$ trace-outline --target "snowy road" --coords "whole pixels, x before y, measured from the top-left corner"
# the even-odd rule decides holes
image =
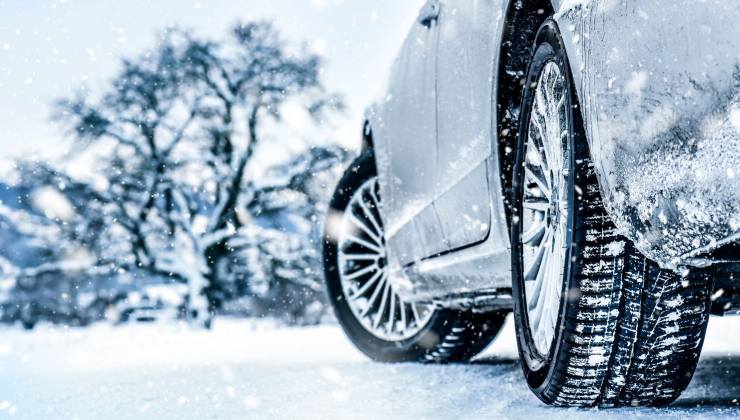
[[[595,410],[557,409],[545,407],[526,389],[515,354],[514,338],[510,323],[498,341],[472,364],[443,366],[421,365],[384,365],[368,362],[350,346],[336,326],[295,329],[276,328],[264,323],[220,321],[211,332],[195,331],[180,325],[138,325],[117,328],[103,325],[81,330],[41,328],[29,333],[14,329],[0,329],[0,418],[39,419],[142,419],[341,418],[529,418],[594,418]],[[712,319],[705,354],[690,388],[678,402],[668,409],[623,409],[598,412],[599,418],[696,416],[717,418],[740,417],[740,336],[740,318]]]

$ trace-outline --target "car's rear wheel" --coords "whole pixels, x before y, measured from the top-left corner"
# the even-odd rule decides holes
[[[385,231],[379,210],[380,195],[373,153],[366,150],[346,171],[337,188],[331,202],[324,233],[324,265],[329,298],[337,318],[350,340],[364,353],[374,360],[390,362],[415,361],[427,361],[442,362],[467,360],[484,349],[497,335],[507,315],[503,312],[479,313],[436,308],[431,305],[409,302],[402,299],[388,279]]]
[[[539,31],[525,86],[522,105],[516,163],[513,176],[512,267],[517,337],[523,369],[529,386],[538,397],[548,404],[569,406],[665,405],[676,399],[689,383],[699,358],[709,313],[711,280],[700,275],[681,276],[661,269],[641,255],[627,239],[619,235],[604,207],[590,156],[566,55],[555,23],[549,19]]]

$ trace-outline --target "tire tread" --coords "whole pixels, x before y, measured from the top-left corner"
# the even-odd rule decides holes
[[[709,294],[711,278],[701,274],[691,274],[684,278],[661,268],[641,255],[630,242],[621,236],[609,217],[599,195],[584,196],[579,199],[583,235],[577,239],[576,247],[580,252],[576,272],[580,295],[571,318],[566,320],[566,345],[561,353],[552,379],[542,394],[549,403],[558,406],[663,406],[675,400],[689,383],[698,361],[706,327],[710,303]],[[583,175],[584,191],[593,191],[598,184],[590,160],[582,159],[576,171]]]

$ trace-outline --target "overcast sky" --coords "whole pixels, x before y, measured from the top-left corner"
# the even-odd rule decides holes
[[[49,105],[54,98],[67,95],[82,83],[99,93],[116,73],[121,56],[133,55],[154,45],[156,31],[174,24],[211,37],[221,36],[234,21],[248,19],[273,19],[288,38],[295,41],[304,41],[327,58],[326,82],[329,87],[344,94],[351,109],[335,134],[346,144],[358,143],[362,111],[379,90],[388,68],[424,0],[64,0],[48,1],[0,0],[0,159],[38,153],[50,155],[60,154],[67,148],[58,127],[49,122]]]

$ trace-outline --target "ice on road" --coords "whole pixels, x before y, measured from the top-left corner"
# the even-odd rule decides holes
[[[740,416],[740,336],[740,318],[712,318],[705,350],[695,378],[682,398],[669,408],[604,410],[560,409],[543,406],[526,388],[517,359],[513,331],[510,321],[498,341],[472,363],[455,365],[379,364],[368,361],[353,348],[336,325],[305,328],[279,328],[270,323],[220,320],[211,331],[201,331],[177,324],[132,325],[121,327],[99,325],[84,329],[42,327],[30,332],[8,328],[0,329],[0,418],[39,419],[197,419],[309,418],[368,419],[521,418],[621,418],[632,416],[725,418]]]

